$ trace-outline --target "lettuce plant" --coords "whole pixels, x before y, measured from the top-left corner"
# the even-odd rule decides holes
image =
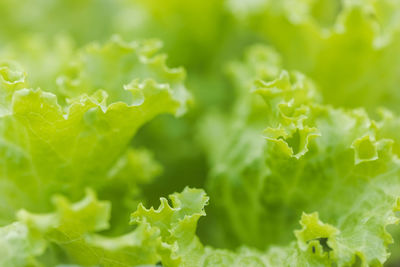
[[[264,1],[260,0],[170,1],[103,0],[99,1],[18,1],[5,0],[0,3],[0,101],[0,267],[84,266],[122,267],[127,266],[330,266],[397,266],[400,261],[399,237],[400,185],[400,122],[398,103],[400,99],[400,7],[398,1],[388,0],[298,0]]]

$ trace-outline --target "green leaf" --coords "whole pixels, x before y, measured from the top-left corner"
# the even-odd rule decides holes
[[[268,43],[274,46],[281,55],[284,68],[300,70],[309,76],[318,84],[325,101],[337,106],[356,107],[362,106],[371,110],[382,105],[386,106],[398,111],[399,94],[397,89],[399,81],[399,59],[400,55],[399,44],[400,39],[399,28],[399,2],[387,0],[379,1],[336,1],[332,0],[322,1],[286,0],[282,1],[249,1],[246,9],[240,1],[228,1],[228,7],[239,23],[249,31],[257,34]]]
[[[76,263],[86,266],[100,265],[103,266],[130,266],[134,265],[156,263],[158,258],[155,249],[157,242],[157,233],[145,225],[140,226],[133,231],[124,235],[116,237],[110,237],[99,235],[98,232],[109,228],[110,211],[111,207],[109,202],[97,200],[94,192],[89,190],[84,198],[78,202],[71,204],[66,198],[59,196],[54,198],[55,212],[46,214],[36,214],[30,213],[24,210],[18,212],[18,220],[28,227],[30,234],[41,237],[41,241],[46,243],[48,247],[52,244],[56,244],[67,255],[66,262]]]
[[[0,246],[1,250],[0,255],[0,264],[3,266],[17,267],[22,266],[42,266],[35,260],[35,256],[39,255],[43,252],[45,247],[45,243],[38,240],[34,238],[34,236],[30,235],[28,229],[25,224],[18,222],[14,222],[14,223],[0,228]]]
[[[204,207],[208,203],[208,199],[203,190],[186,188],[182,193],[171,194],[172,207],[165,198],[161,198],[161,206],[156,210],[152,208],[146,209],[141,203],[132,215],[132,223],[138,226],[129,233],[115,237],[108,237],[98,233],[109,228],[110,210],[110,203],[106,201],[99,201],[92,190],[87,190],[85,198],[75,203],[70,203],[65,197],[57,196],[52,199],[56,208],[56,212],[44,214],[36,214],[21,210],[17,215],[19,222],[3,228],[0,234],[1,243],[4,248],[4,262],[12,262],[16,266],[24,266],[29,258],[32,262],[41,262],[39,256],[45,252],[44,248],[47,246],[47,258],[51,254],[50,245],[56,245],[66,256],[64,263],[71,263],[89,266],[97,265],[104,266],[135,266],[141,264],[156,264],[159,260],[166,266],[193,266],[198,263],[203,252],[203,248],[195,233],[198,220],[201,216],[205,216]],[[31,237],[36,237],[31,241]]]
[[[154,208],[146,209],[143,205],[139,205],[137,210],[131,216],[131,222],[141,225],[149,225],[151,229],[160,233],[160,242],[158,252],[160,254],[163,265],[168,266],[195,266],[198,262],[203,252],[203,248],[196,234],[196,230],[197,222],[200,217],[205,215],[204,207],[208,204],[208,197],[203,190],[186,188],[180,193],[169,195],[173,205],[170,206],[167,199],[161,197],[161,204],[159,208],[155,210]]]
[[[357,261],[366,265],[381,265],[389,258],[388,245],[393,241],[385,228],[389,225],[398,223],[396,218],[400,164],[397,155],[392,152],[392,147],[396,142],[385,129],[385,121],[373,121],[363,109],[343,110],[324,105],[313,82],[299,72],[283,72],[273,81],[256,80],[254,91],[265,99],[266,105],[261,109],[252,105],[250,98],[244,101],[258,113],[248,112],[253,118],[249,120],[249,115],[215,118],[213,124],[204,124],[207,130],[212,125],[218,125],[222,131],[221,135],[204,135],[208,148],[211,170],[207,187],[213,200],[210,210],[219,233],[208,241],[219,246],[232,247],[246,245],[271,252],[276,245],[285,246],[294,240],[293,231],[297,228],[298,220],[303,212],[314,214],[303,216],[301,223],[305,229],[301,232],[297,232],[298,244],[292,264],[280,257],[280,266],[329,266],[333,264],[348,266]],[[264,120],[268,124],[263,136],[258,124]],[[321,219],[325,224],[318,223],[318,218],[314,212],[318,212]]]
[[[75,200],[82,196],[84,188],[88,186],[105,191],[109,181],[107,175],[118,161],[126,157],[125,152],[129,147],[129,143],[139,128],[159,114],[165,113],[180,114],[184,111],[188,96],[183,85],[184,74],[182,69],[168,69],[162,56],[151,56],[155,49],[153,45],[126,44],[121,41],[115,40],[102,47],[89,48],[95,51],[94,59],[82,63],[78,73],[79,78],[68,91],[75,95],[75,99],[69,99],[67,104],[59,104],[63,97],[37,89],[20,88],[19,81],[23,80],[23,74],[11,67],[3,67],[3,84],[9,88],[1,104],[7,110],[0,118],[0,167],[3,171],[0,176],[1,206],[1,220],[8,223],[13,215],[14,211],[22,207],[34,211],[49,211],[49,197],[54,193],[63,193]],[[115,67],[115,73],[104,80],[100,80],[109,63],[127,70],[122,78],[117,75],[122,70]],[[108,97],[114,100],[110,103],[106,102]],[[138,181],[144,178],[138,177]]]

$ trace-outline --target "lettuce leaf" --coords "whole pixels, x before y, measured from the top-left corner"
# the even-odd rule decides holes
[[[337,1],[333,0],[323,1],[304,1],[300,0],[270,1],[246,1],[246,6],[240,1],[227,1],[228,7],[239,23],[246,24],[248,30],[258,35],[276,48],[282,56],[285,67],[290,70],[300,70],[309,76],[318,84],[326,102],[337,106],[356,107],[362,106],[371,110],[382,105],[389,107],[397,111],[399,95],[397,89],[399,81],[399,58],[400,54],[399,45],[399,3],[395,1],[372,1],[368,0],[356,1]]]
[[[105,0],[95,1],[15,1],[0,1],[0,193],[0,266],[16,266],[212,266],[382,266],[400,255],[399,251],[388,249],[398,237],[399,187],[399,92],[399,2],[391,0],[298,0],[264,1],[260,0],[170,1]],[[166,55],[158,53],[162,43],[153,37],[162,39],[173,66],[185,65],[189,75],[181,68],[168,68]],[[196,101],[185,118],[178,120],[172,117],[184,114],[191,99],[185,84],[192,89]],[[204,190],[187,188],[157,202],[159,196],[179,191],[186,186],[204,188],[212,199],[205,218],[209,198]],[[235,59],[248,46],[243,60]]]
[[[0,239],[11,243],[2,244],[9,250],[5,250],[1,262],[10,266],[25,266],[29,261],[41,264],[39,256],[44,253],[52,253],[50,245],[56,245],[65,255],[65,263],[77,263],[83,266],[134,266],[142,264],[155,264],[160,261],[166,266],[193,266],[197,264],[203,248],[195,233],[197,221],[200,217],[205,215],[204,207],[209,199],[202,190],[185,188],[182,193],[176,193],[170,196],[172,207],[165,198],[161,198],[161,205],[157,210],[144,208],[143,204],[139,204],[137,209],[131,216],[131,222],[137,226],[134,230],[121,236],[109,237],[98,233],[110,227],[109,222],[111,204],[107,201],[99,201],[92,190],[87,190],[85,198],[75,203],[70,203],[65,197],[57,196],[52,199],[56,208],[56,212],[44,214],[35,214],[22,210],[18,212],[18,222],[2,228],[0,232]]]
[[[386,229],[387,225],[397,224],[399,160],[391,148],[396,146],[396,139],[390,139],[388,119],[379,121],[372,120],[363,109],[345,110],[323,104],[315,84],[300,72],[288,72],[283,70],[274,80],[257,80],[252,90],[266,101],[264,106],[256,105],[252,98],[239,98],[237,102],[245,101],[251,110],[241,117],[236,115],[234,109],[231,116],[214,117],[203,125],[204,129],[214,128],[219,135],[204,132],[205,145],[209,150],[209,158],[212,169],[208,178],[208,189],[211,197],[214,201],[210,208],[219,231],[225,233],[211,237],[209,242],[219,246],[235,247],[243,244],[265,250],[274,251],[277,244],[286,245],[293,239],[293,233],[303,212],[310,215],[303,215],[301,222],[307,233],[296,232],[298,249],[310,252],[310,259],[291,257],[292,262],[282,257],[279,261],[281,266],[295,266],[316,265],[329,266],[333,263],[343,267],[358,262],[366,265],[383,264],[388,258],[388,245],[393,241]],[[254,81],[261,75],[269,77],[275,73],[274,61],[263,60],[270,66],[253,67]],[[328,225],[326,230],[307,230],[307,224],[318,226],[319,217]],[[260,133],[260,122],[265,122],[268,127],[264,129],[264,137]],[[253,55],[259,55],[261,47],[252,50]],[[285,251],[288,255],[295,253]]]
[[[5,247],[12,248],[11,252],[24,252],[7,255],[4,259],[13,266],[21,266],[30,261],[40,265],[42,259],[49,258],[51,245],[57,246],[65,255],[63,263],[77,263],[83,266],[129,266],[143,264],[155,264],[160,261],[164,266],[267,266],[271,265],[288,266],[330,266],[335,263],[339,266],[348,266],[355,264],[379,265],[387,259],[386,247],[392,237],[384,230],[387,225],[397,223],[398,219],[393,213],[399,209],[398,204],[392,202],[393,198],[385,196],[384,192],[367,192],[373,198],[360,200],[355,206],[360,209],[341,218],[337,227],[323,222],[319,219],[318,213],[302,214],[300,221],[301,229],[294,231],[294,241],[285,246],[272,246],[265,250],[243,247],[235,251],[213,248],[202,244],[196,235],[197,222],[201,216],[205,216],[204,208],[209,199],[203,190],[186,188],[181,193],[170,194],[171,206],[166,198],[161,198],[161,204],[158,209],[146,209],[141,203],[131,217],[131,222],[137,226],[132,232],[116,237],[106,237],[98,232],[109,228],[110,203],[106,201],[99,201],[92,190],[86,191],[86,197],[72,205],[66,198],[59,196],[52,198],[57,210],[53,213],[35,214],[23,210],[18,213],[18,222],[2,228],[0,232],[0,240],[13,240]],[[365,210],[362,204],[369,204],[369,208],[378,203],[373,209]],[[374,246],[370,246],[370,240],[374,240]],[[45,258],[37,256],[47,253]]]
[[[110,182],[120,178],[115,178],[119,162],[133,156],[128,151],[130,141],[140,127],[157,115],[162,113],[183,114],[189,96],[183,84],[184,74],[183,69],[171,69],[166,66],[164,56],[154,54],[158,46],[153,46],[154,42],[140,44],[135,42],[126,43],[118,39],[114,39],[103,46],[91,45],[83,51],[82,57],[76,58],[79,66],[59,78],[59,87],[51,92],[30,88],[24,73],[10,64],[2,66],[1,95],[0,139],[1,169],[1,220],[6,223],[12,219],[14,211],[22,207],[34,211],[47,211],[49,207],[49,196],[55,193],[63,193],[74,199],[81,197],[85,187],[90,186],[98,190],[105,190]],[[142,164],[139,168],[151,168],[143,172],[151,172],[144,178],[138,172],[138,180],[128,182],[132,185],[147,182],[160,172],[151,170],[155,164]],[[115,72],[106,77],[103,71],[113,65]],[[67,90],[68,95],[63,93],[63,89]],[[138,157],[141,152],[134,152]],[[149,159],[142,159],[144,163]]]
[[[45,248],[45,243],[38,239],[35,240],[33,235],[30,234],[28,228],[25,224],[18,222],[14,222],[14,223],[0,228],[0,246],[1,250],[0,255],[0,264],[3,266],[17,267],[18,266],[40,266],[38,262],[35,257],[43,253]]]

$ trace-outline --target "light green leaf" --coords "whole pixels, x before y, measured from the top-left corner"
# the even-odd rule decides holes
[[[205,216],[204,206],[208,204],[208,197],[203,190],[186,188],[180,193],[169,195],[173,205],[170,206],[167,199],[161,197],[161,205],[156,211],[154,208],[146,209],[140,204],[135,212],[131,216],[131,222],[141,225],[149,225],[151,229],[160,233],[160,244],[158,248],[158,253],[160,254],[163,265],[168,266],[196,266],[203,252],[203,248],[196,234],[196,230],[197,222],[201,216]]]
[[[158,233],[145,225],[140,226],[130,233],[116,237],[105,237],[96,233],[109,228],[110,210],[110,203],[106,201],[98,201],[93,191],[88,190],[85,198],[80,201],[72,204],[66,199],[60,196],[53,199],[56,207],[56,212],[45,214],[34,214],[23,210],[18,213],[18,220],[28,227],[30,234],[41,237],[42,241],[48,245],[55,244],[67,255],[66,262],[81,264],[83,266],[92,266],[96,265],[105,266],[129,266],[141,264],[153,263],[157,263],[157,255],[155,251]]]
[[[398,110],[397,103],[399,99],[398,89],[399,77],[400,38],[399,29],[399,2],[388,0],[377,1],[365,0],[358,1],[350,0],[329,0],[325,1],[315,0],[308,1],[298,0],[286,0],[282,1],[251,1],[253,8],[238,8],[237,1],[227,1],[227,6],[237,18],[238,22],[245,25],[246,29],[257,34],[274,47],[281,54],[283,65],[286,69],[303,71],[318,84],[326,102],[339,106],[355,107],[362,106],[371,110],[382,105]]]
[[[30,235],[29,231],[26,225],[19,222],[14,222],[14,223],[0,228],[0,265],[3,266],[15,267],[24,266],[42,266],[35,260],[35,256],[39,255],[43,252],[45,247],[45,243],[40,241],[41,240],[36,240],[34,236]]]
[[[211,125],[219,125],[221,135],[204,135],[209,151],[209,157],[212,168],[209,178],[208,189],[213,200],[210,210],[219,234],[210,239],[215,245],[232,247],[244,245],[270,251],[277,245],[285,246],[294,240],[293,232],[302,213],[318,212],[321,219],[325,224],[319,223],[316,214],[304,216],[300,224],[313,229],[297,233],[299,246],[292,263],[280,258],[281,266],[329,266],[334,263],[338,266],[347,266],[356,261],[371,266],[382,264],[388,259],[388,245],[393,241],[386,229],[387,225],[396,224],[397,200],[399,196],[398,180],[400,176],[400,163],[397,155],[392,152],[392,146],[397,143],[386,129],[384,120],[376,122],[362,109],[345,110],[323,105],[317,89],[313,82],[300,73],[282,71],[278,77],[271,81],[258,80],[255,84],[255,92],[263,97],[268,104],[261,109],[255,108],[249,100],[244,101],[258,113],[248,112],[254,117],[250,121],[248,116],[214,119],[213,124],[205,124],[205,129],[209,129]],[[258,124],[264,120],[267,126],[263,136]]]
[[[38,89],[19,88],[9,84],[13,81],[20,81],[24,76],[11,67],[4,68],[2,73],[6,73],[10,77],[2,83],[11,91],[4,96],[2,105],[7,111],[0,119],[0,154],[3,158],[0,162],[1,214],[1,220],[9,222],[13,215],[14,211],[22,207],[34,211],[49,211],[49,196],[56,192],[65,194],[73,199],[77,199],[83,195],[83,188],[88,186],[104,191],[109,181],[107,175],[118,161],[126,157],[125,153],[133,136],[141,126],[159,114],[165,113],[180,114],[184,111],[188,96],[183,85],[184,72],[180,69],[168,69],[165,65],[164,57],[150,56],[154,51],[154,45],[125,44],[121,41],[112,41],[103,47],[92,48],[95,52],[94,61],[83,62],[77,74],[79,78],[68,91],[77,95],[74,99],[68,100],[68,104],[59,104],[63,97]],[[109,63],[115,65],[115,75],[105,80],[100,79]],[[117,65],[128,70],[123,77],[117,77],[118,71]],[[114,100],[110,103],[106,102],[109,96]],[[140,49],[140,54],[135,53]],[[143,178],[137,177],[144,182]]]

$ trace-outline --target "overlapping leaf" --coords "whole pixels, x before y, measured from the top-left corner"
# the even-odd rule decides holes
[[[240,1],[227,1],[230,10],[240,22],[248,25],[248,29],[257,33],[281,53],[285,68],[299,70],[307,74],[318,84],[326,102],[339,106],[355,107],[362,106],[371,109],[383,104],[396,110],[399,97],[397,86],[399,81],[399,58],[400,54],[399,45],[399,1],[372,1],[368,0],[356,1],[351,0],[305,1],[301,0],[273,1],[246,1],[246,5]]]
[[[49,202],[48,197],[55,192],[62,192],[75,199],[83,194],[82,189],[89,185],[98,189],[105,188],[113,177],[107,177],[109,173],[125,157],[131,157],[125,152],[129,147],[130,141],[139,128],[158,114],[164,113],[181,114],[185,111],[185,107],[188,96],[183,84],[184,74],[183,69],[169,69],[165,64],[165,56],[153,55],[157,48],[153,44],[125,43],[116,38],[103,46],[93,45],[82,51],[72,66],[72,70],[59,78],[59,87],[51,90],[55,93],[48,93],[44,89],[30,89],[26,83],[24,73],[10,65],[2,67],[2,104],[2,115],[0,119],[0,153],[2,157],[0,163],[1,175],[0,179],[2,196],[1,207],[1,216],[3,220],[9,220],[16,209],[25,208],[35,211],[46,210]],[[153,164],[143,164],[139,168],[153,168]],[[149,176],[144,178],[143,182],[150,180]],[[107,69],[114,70],[105,74]]]
[[[243,244],[264,249],[277,244],[288,244],[292,238],[302,212],[318,212],[322,221],[334,226],[335,238],[314,232],[315,237],[302,237],[297,233],[300,250],[311,251],[311,259],[292,258],[294,266],[313,265],[316,256],[323,266],[335,263],[339,266],[347,266],[357,259],[364,264],[383,264],[388,258],[388,245],[392,240],[385,227],[398,221],[395,215],[397,208],[399,169],[399,159],[392,149],[396,142],[390,134],[395,135],[393,130],[384,132],[390,125],[387,120],[375,122],[361,109],[345,110],[323,105],[313,82],[300,73],[282,71],[273,81],[258,80],[253,90],[264,98],[266,105],[260,108],[247,101],[253,109],[249,116],[215,119],[213,123],[224,138],[208,134],[204,139],[214,139],[205,144],[213,144],[209,154],[213,169],[209,178],[210,194],[218,210],[215,214],[223,227],[217,228],[227,234],[211,239],[214,243],[224,246]],[[260,121],[266,121],[267,127],[262,138],[259,127]],[[274,63],[265,62],[272,65],[263,67],[266,71],[273,68]],[[319,249],[310,245],[325,242]],[[260,72],[253,73],[255,80]],[[304,216],[303,220],[315,220]],[[281,259],[284,267],[287,260]],[[256,55],[261,54],[253,49]]]

